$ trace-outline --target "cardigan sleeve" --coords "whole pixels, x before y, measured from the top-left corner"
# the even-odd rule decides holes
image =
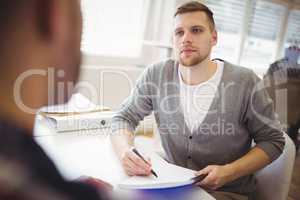
[[[132,92],[128,98],[122,103],[121,107],[115,115],[113,116],[111,128],[112,134],[121,129],[126,129],[133,133],[140,121],[141,121],[152,112],[153,108],[151,94],[151,86],[154,84],[151,84],[151,76],[152,66],[149,66],[142,74],[139,78]]]
[[[285,144],[285,140],[283,136],[284,132],[283,131],[280,123],[275,113],[274,109],[274,105],[272,100],[269,96],[264,86],[263,81],[252,72],[247,84],[244,104],[246,108],[245,114],[243,119],[246,126],[257,147],[261,148],[269,157],[271,161],[273,161],[278,158],[281,154],[283,150]]]

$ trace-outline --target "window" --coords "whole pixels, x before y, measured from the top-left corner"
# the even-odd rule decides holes
[[[248,29],[248,33],[245,42],[240,64],[243,66],[259,69],[263,71],[267,70],[270,64],[276,59],[277,47],[279,36],[280,31],[282,27],[282,21],[285,13],[287,9],[285,6],[278,4],[266,1],[253,1],[253,8]]]
[[[147,13],[148,0],[116,0],[112,1],[104,0],[82,0],[83,20],[83,34],[82,51],[88,55],[97,55],[113,57],[138,57],[141,51],[144,31],[145,20]]]
[[[243,1],[235,0],[205,0],[205,4],[213,11],[219,36],[218,45],[213,49],[212,56],[224,59],[236,64],[251,68],[261,75],[266,71],[270,64],[276,60],[281,47],[277,46],[282,43],[284,23],[288,12],[288,3],[283,1],[261,0],[247,0]],[[289,21],[288,32],[289,36],[287,36],[286,43],[291,43],[288,41],[299,41],[300,10],[296,10],[292,12]]]
[[[287,32],[286,36],[285,47],[287,47],[291,45],[300,45],[300,10],[291,10],[288,21]]]
[[[144,66],[157,60],[164,59],[172,53],[171,37],[173,28],[173,14],[177,6],[189,0],[130,0],[126,1],[118,0],[113,1],[105,0],[82,0],[84,26],[82,50],[86,56],[89,64],[102,63],[106,60],[108,64],[116,63],[138,65]],[[274,0],[202,0],[214,13],[219,38],[217,46],[212,50],[212,58],[221,58],[233,63],[254,69],[257,73],[261,75],[266,71],[270,64],[281,57],[283,48],[292,44],[300,45],[300,1]]]
[[[218,44],[214,49],[212,53],[212,58],[216,57],[221,58],[234,63],[238,61],[239,52],[239,48],[241,41],[240,35],[242,30],[243,25],[243,21],[246,5],[246,1],[234,0],[206,0],[206,5],[214,12],[214,16],[216,25],[218,32]]]

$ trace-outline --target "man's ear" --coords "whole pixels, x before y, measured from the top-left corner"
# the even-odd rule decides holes
[[[50,40],[62,40],[66,32],[65,32],[67,28],[66,19],[66,10],[64,7],[65,3],[62,3],[65,1],[59,0],[41,0],[43,1],[38,0],[37,3],[37,17],[38,21],[37,28],[43,39]]]
[[[34,1],[36,2],[35,13],[36,14],[35,18],[37,23],[36,24],[36,29],[43,39],[48,39],[50,36],[51,35],[50,30],[50,19],[51,1],[49,0],[44,0],[42,1]]]
[[[212,32],[212,44],[214,47],[217,43],[218,39],[218,34],[215,28]]]

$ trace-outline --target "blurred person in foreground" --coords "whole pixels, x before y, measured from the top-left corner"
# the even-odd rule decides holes
[[[30,108],[39,108],[46,105],[66,102],[68,98],[67,84],[75,84],[77,80],[81,58],[80,46],[82,27],[82,19],[79,0],[0,0],[0,7],[0,66],[0,88],[1,93],[0,112],[0,199],[28,199],[32,200],[57,199],[80,199],[84,200],[105,199],[107,195],[106,190],[111,187],[102,181],[90,178],[84,178],[84,181],[69,182],[64,180],[52,162],[35,142],[32,137],[35,114]],[[65,88],[59,91],[58,84],[63,84]]]

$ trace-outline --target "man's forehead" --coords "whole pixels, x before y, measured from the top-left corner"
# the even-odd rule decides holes
[[[200,11],[195,11],[197,12],[190,12],[177,15],[174,20],[174,28],[187,27],[199,26],[203,26],[205,27],[209,26],[209,23],[207,17],[205,13]]]

